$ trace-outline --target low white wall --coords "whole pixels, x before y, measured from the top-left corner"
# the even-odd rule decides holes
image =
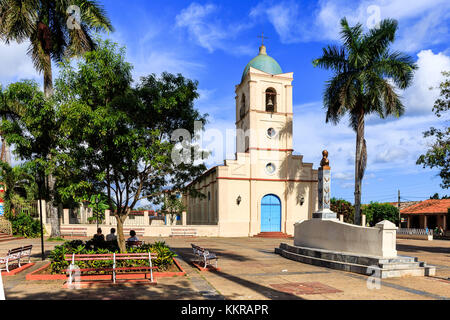
[[[217,225],[213,226],[196,225],[180,226],[182,225],[172,226],[139,226],[125,225],[124,228],[129,229],[134,229],[132,228],[140,229],[145,228],[144,237],[168,237],[172,234],[172,229],[195,229],[198,237],[215,237],[219,236],[219,228]],[[87,227],[87,236],[92,237],[97,232],[97,228],[96,224],[74,224],[70,225],[62,225],[62,227],[71,227],[80,228]],[[102,232],[105,236],[110,233],[110,229],[113,228],[117,229],[116,225],[98,225],[102,230]],[[47,224],[45,226],[48,234],[51,229],[51,225]],[[128,234],[125,234],[125,237],[128,237]]]
[[[430,241],[433,240],[433,235],[419,235],[401,234],[397,234],[397,239],[405,239],[422,240],[426,240]]]
[[[334,251],[361,254],[370,256],[387,257],[397,257],[396,244],[396,226],[392,223],[388,221],[381,222],[374,228],[358,226],[341,222],[338,220],[329,220],[314,219],[295,223],[294,245],[303,247],[316,248]]]

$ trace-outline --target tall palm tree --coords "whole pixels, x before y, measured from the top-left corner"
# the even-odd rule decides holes
[[[95,43],[91,36],[91,32],[108,31],[113,31],[111,23],[103,9],[96,1],[87,0],[0,0],[0,39],[4,40],[7,44],[13,41],[20,43],[26,41],[31,42],[27,52],[32,58],[35,68],[44,74],[44,92],[47,97],[51,96],[53,87],[52,82],[52,61],[59,62],[65,57],[81,54],[94,48]]]
[[[343,46],[326,46],[321,57],[313,61],[313,65],[334,71],[333,78],[327,81],[323,99],[326,112],[326,122],[338,123],[345,114],[349,115],[350,125],[356,132],[355,177],[355,224],[360,225],[361,216],[360,212],[361,204],[361,185],[366,166],[367,158],[366,142],[364,136],[365,116],[373,113],[377,114],[382,118],[392,115],[398,117],[402,115],[405,109],[395,88],[405,89],[411,84],[414,71],[417,67],[410,56],[399,52],[390,52],[389,45],[395,41],[395,34],[398,28],[397,21],[390,19],[385,19],[376,27],[364,34],[362,24],[357,24],[353,27],[349,26],[347,21],[345,17],[341,21],[341,38],[343,42]]]
[[[51,97],[53,90],[52,61],[59,62],[64,58],[75,56],[94,49],[96,45],[91,33],[103,31],[114,31],[111,23],[102,7],[94,0],[0,0],[0,39],[4,40],[7,44],[13,41],[20,43],[26,41],[30,42],[28,53],[32,58],[35,68],[44,75],[44,93],[47,98]],[[51,236],[60,236],[58,214],[52,200],[49,203],[52,228]],[[55,180],[51,174],[48,177],[48,186],[50,194],[54,194]]]

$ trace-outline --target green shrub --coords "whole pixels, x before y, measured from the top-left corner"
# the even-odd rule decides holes
[[[354,214],[355,210],[353,205],[349,202],[345,200],[341,199],[332,198],[330,207],[331,211],[336,212],[338,219],[341,214],[344,215],[344,222],[353,224],[354,222]]]
[[[50,269],[52,274],[65,274],[70,263],[64,260],[65,255],[74,254],[96,254],[119,253],[119,250],[111,250],[107,248],[93,247],[91,241],[84,242],[80,240],[67,241],[62,245],[56,246],[49,256],[51,263]],[[168,269],[173,264],[173,260],[176,255],[164,242],[156,242],[153,244],[146,244],[136,248],[130,248],[127,253],[145,253],[150,252],[158,254],[158,258],[153,260],[152,259],[153,266],[158,267],[158,270],[163,271]],[[81,268],[99,268],[112,267],[112,261],[77,261],[76,265]],[[148,262],[144,260],[120,260],[115,262],[117,267],[128,267],[147,266]]]
[[[8,218],[11,223],[12,229],[13,234],[22,236],[28,238],[36,238],[41,235],[40,230],[40,222],[34,219],[25,213],[20,213],[16,215],[9,215]],[[45,229],[44,232],[45,234]]]
[[[371,203],[364,208],[364,214],[366,214],[366,219],[368,223],[372,226],[384,220],[387,220],[395,224],[398,224],[399,217],[399,213],[398,208],[390,204]]]

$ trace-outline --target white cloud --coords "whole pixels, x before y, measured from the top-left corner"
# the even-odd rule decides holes
[[[262,1],[250,11],[250,18],[264,17],[273,25],[283,43],[331,40],[340,40],[340,19],[345,16],[351,25],[360,22],[365,27],[371,27],[371,22],[378,18],[378,13],[380,19],[389,18],[397,19],[399,24],[398,38],[394,48],[411,52],[423,48],[424,46],[448,42],[448,22],[450,15],[450,2],[443,0],[418,0],[414,1],[404,0],[385,1],[381,0],[366,0],[351,3],[347,1],[325,0],[319,2],[315,8],[301,7],[298,3],[291,1],[282,1],[275,4],[271,1]]]
[[[134,66],[133,75],[135,80],[138,80],[141,76],[146,76],[152,73],[159,74],[165,71],[172,73],[181,73],[187,77],[191,77],[199,70],[205,67],[200,63],[190,61],[181,56],[176,52],[154,49],[151,50],[141,54],[143,55],[129,56],[130,60]]]
[[[441,71],[450,71],[450,57],[442,53],[435,54],[430,50],[422,50],[417,54],[418,58],[417,62],[418,68],[414,75],[414,79],[412,85],[403,92],[404,102],[408,114],[421,113],[427,113],[431,112],[433,106],[440,93],[440,89],[436,89],[443,80],[444,78]],[[430,88],[434,88],[431,91]]]
[[[218,49],[224,50],[228,53],[235,55],[246,55],[253,54],[253,50],[248,45],[237,45],[230,49],[229,40],[237,37],[240,32],[250,27],[251,25],[248,20],[244,23],[229,23],[226,25],[221,21],[218,7],[213,4],[208,4],[202,5],[194,2],[180,12],[176,17],[176,26],[180,28],[186,28],[190,36],[197,44],[206,49],[211,53]]]
[[[347,172],[336,172],[333,176],[334,179],[341,180],[345,180],[350,181],[354,179],[354,174]]]
[[[4,85],[23,79],[34,79],[40,82],[41,77],[34,68],[31,57],[27,55],[27,51],[29,44],[28,42],[21,43],[11,42],[8,46],[4,42],[0,42],[0,59],[1,63],[0,74],[0,82]]]
[[[431,127],[441,125],[440,120],[430,112],[428,115],[406,116],[396,119],[389,119],[377,121],[367,121],[365,129],[365,135],[368,151],[368,160],[366,178],[374,177],[376,173],[393,169],[401,173],[422,170],[415,163],[419,155],[427,150],[427,140],[424,140],[422,133]],[[316,168],[320,162],[322,150],[327,149],[329,153],[330,164],[337,180],[350,180],[354,173],[355,133],[348,125],[348,121],[344,119],[338,125],[326,124],[321,102],[316,102],[316,108],[299,106],[294,106],[294,150],[304,156],[304,161],[313,163]]]

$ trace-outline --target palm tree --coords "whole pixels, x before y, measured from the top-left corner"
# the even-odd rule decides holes
[[[402,53],[389,51],[389,46],[394,40],[398,26],[396,20],[388,19],[381,21],[379,27],[374,28],[363,34],[362,24],[357,24],[353,27],[349,26],[347,21],[345,17],[341,21],[341,37],[343,42],[342,46],[328,46],[323,49],[323,56],[313,61],[313,65],[334,71],[333,77],[326,84],[324,95],[324,107],[326,111],[326,122],[338,123],[345,114],[349,115],[350,125],[356,132],[355,181],[355,224],[360,225],[361,187],[367,160],[366,142],[364,136],[365,116],[373,113],[377,114],[382,118],[392,115],[398,117],[402,115],[405,109],[395,88],[405,89],[411,84],[414,71],[417,67],[410,56]]]
[[[36,70],[44,73],[44,94],[48,99],[53,93],[52,61],[59,62],[65,58],[75,56],[94,49],[96,44],[91,35],[92,32],[113,31],[111,23],[102,7],[94,0],[0,0],[0,39],[4,40],[7,44],[13,41],[20,43],[24,41],[30,41],[28,52],[32,59]],[[56,209],[53,205],[53,201],[50,201],[52,228],[51,236],[59,237],[59,221]],[[50,193],[54,194],[55,180],[51,173],[48,177],[48,186]]]
[[[44,74],[44,92],[47,97],[51,96],[53,90],[51,61],[59,62],[64,58],[84,53],[95,48],[95,42],[91,36],[91,32],[112,31],[112,26],[103,9],[96,1],[86,0],[0,0],[0,38],[8,44],[12,41],[18,42],[29,41],[28,53],[32,58],[35,68]],[[77,7],[80,9],[78,17]]]

